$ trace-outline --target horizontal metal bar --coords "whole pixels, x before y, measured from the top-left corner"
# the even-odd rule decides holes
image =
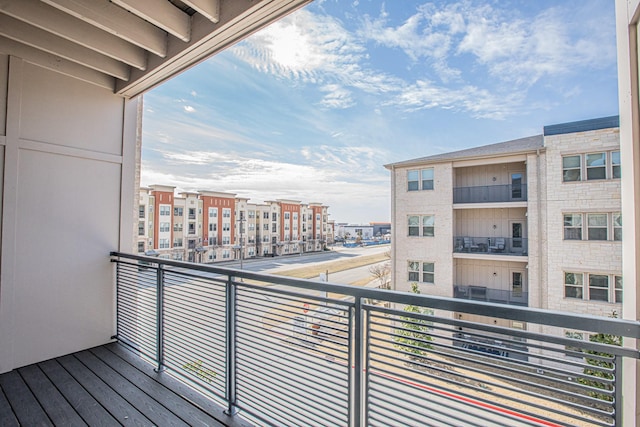
[[[191,270],[259,281],[297,288],[331,292],[353,297],[387,301],[392,303],[418,305],[443,310],[490,316],[565,328],[598,332],[632,338],[640,338],[640,323],[629,320],[606,318],[596,316],[567,313],[550,310],[504,305],[411,293],[328,283],[317,280],[297,279],[263,273],[256,273],[228,268],[161,259],[146,256],[127,254],[119,252],[110,252],[114,262],[120,259],[131,259]]]

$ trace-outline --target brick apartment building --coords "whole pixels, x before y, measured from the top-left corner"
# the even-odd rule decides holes
[[[544,127],[541,135],[386,165],[392,175],[392,282],[398,290],[409,290],[411,283],[417,283],[422,293],[605,316],[621,311],[623,295],[622,276],[622,236],[619,120],[617,116]],[[524,328],[522,322],[510,322],[502,326]],[[464,319],[479,320],[465,314]]]
[[[249,203],[249,199],[240,197],[233,193],[208,191],[174,193],[176,187],[157,185],[140,189],[137,242],[137,252],[157,255],[164,258],[203,263],[240,259],[253,258],[259,256],[277,256],[322,251],[333,239],[333,233],[328,221],[328,207],[318,203],[305,204],[298,201],[280,199],[259,204]]]

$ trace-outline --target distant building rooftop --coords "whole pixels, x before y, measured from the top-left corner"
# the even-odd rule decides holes
[[[385,165],[385,168],[390,169],[394,167],[399,167],[443,162],[457,160],[508,155],[529,152],[544,148],[544,136],[548,136],[555,135],[619,127],[619,116],[605,117],[573,122],[544,126],[542,135],[538,135],[487,145],[451,152],[444,153],[393,163]]]
[[[544,126],[542,135],[547,136],[588,131],[618,127],[619,127],[619,116],[611,116],[607,117],[585,120],[559,124]]]
[[[490,157],[534,151],[544,147],[543,135],[537,135],[535,136],[527,137],[509,141],[487,145],[471,148],[463,150],[445,153],[399,162],[386,165],[385,168],[389,169],[400,166],[409,166],[413,164],[438,163],[444,161],[459,160],[467,158]]]

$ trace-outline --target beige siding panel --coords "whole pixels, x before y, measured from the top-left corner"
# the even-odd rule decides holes
[[[111,326],[113,313],[111,273],[108,252],[118,246],[119,190],[113,183],[119,182],[120,165],[111,163],[25,150],[20,150],[18,211],[16,252],[24,255],[16,259],[16,284],[14,304],[21,309],[15,311],[14,324],[20,332],[14,337],[15,357],[23,365],[69,352],[73,348],[99,345],[107,341],[112,332]]]
[[[0,136],[6,136],[6,124],[7,102],[7,85],[6,83],[8,78],[9,64],[9,60],[8,55],[0,54]],[[0,142],[4,143],[4,141],[0,138]]]
[[[124,100],[101,88],[79,82],[57,73],[25,62],[23,74],[23,89],[21,111],[20,138],[116,155],[122,155],[123,104]]]

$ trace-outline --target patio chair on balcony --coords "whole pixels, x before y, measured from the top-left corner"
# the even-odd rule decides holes
[[[464,248],[467,252],[478,251],[479,247],[478,245],[474,243],[471,237],[465,237],[464,236],[463,241]]]
[[[504,251],[506,246],[504,238],[495,238],[493,244],[488,247],[489,252],[502,252]]]

